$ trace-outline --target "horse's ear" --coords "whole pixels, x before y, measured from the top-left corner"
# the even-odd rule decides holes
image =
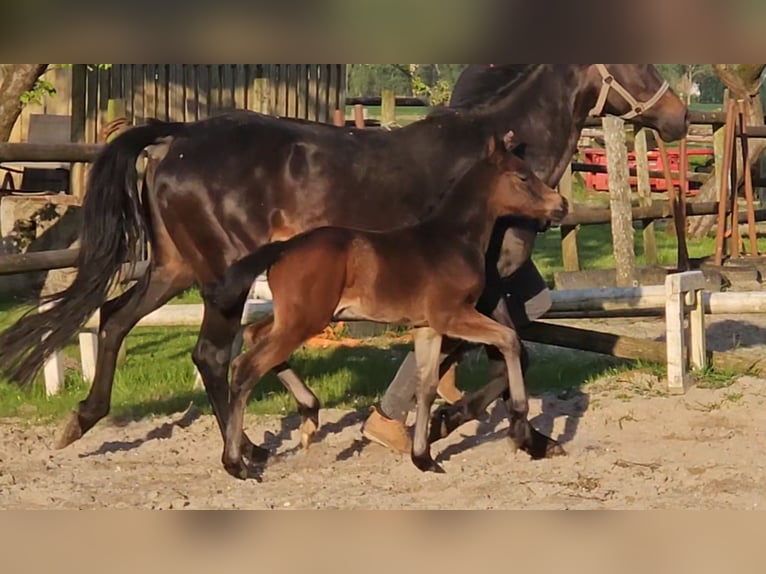
[[[508,151],[512,150],[516,145],[514,141],[515,135],[513,131],[510,131],[504,135],[503,140],[505,148]]]

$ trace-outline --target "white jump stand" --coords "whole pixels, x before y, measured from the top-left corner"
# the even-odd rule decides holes
[[[704,369],[707,365],[704,298],[705,280],[703,273],[698,271],[669,275],[666,281],[666,310],[668,388],[671,393],[683,394],[689,390],[694,382],[689,370],[689,364],[696,369]],[[689,320],[688,330],[686,324],[687,313]]]

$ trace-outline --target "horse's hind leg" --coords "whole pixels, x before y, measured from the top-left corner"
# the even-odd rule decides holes
[[[192,355],[193,359],[202,379],[219,428],[224,438],[229,419],[229,393],[228,378],[231,361],[231,351],[234,339],[241,325],[242,307],[225,315],[213,305],[205,302],[204,317],[198,340]],[[244,433],[241,437],[244,455],[251,463],[266,462],[269,452],[253,444]]]
[[[192,283],[189,277],[161,268],[153,268],[124,294],[104,304],[101,310],[101,314],[95,376],[88,397],[82,401],[65,426],[56,446],[59,449],[67,447],[78,440],[110,412],[112,389],[118,353],[123,340],[134,326],[145,316],[160,307]]]

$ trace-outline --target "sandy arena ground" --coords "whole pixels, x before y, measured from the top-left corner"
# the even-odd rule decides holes
[[[365,413],[324,411],[321,439],[309,452],[300,452],[295,418],[247,418],[249,436],[265,442],[275,455],[260,483],[234,481],[219,467],[221,441],[213,420],[191,412],[172,417],[139,421],[121,427],[104,422],[79,443],[62,453],[51,450],[57,428],[33,426],[18,420],[0,421],[0,508],[9,509],[439,509],[766,509],[766,381],[744,376],[729,388],[717,390],[694,389],[684,397],[667,397],[658,392],[661,382],[647,373],[595,382],[573,396],[548,396],[532,401],[536,426],[565,441],[568,457],[532,463],[526,455],[511,453],[502,407],[495,405],[484,421],[469,424],[433,450],[448,473],[443,476],[419,474],[407,460],[361,440],[360,425]],[[711,326],[714,348],[725,349],[729,341],[761,356],[765,339],[760,325],[723,317]],[[609,323],[614,331],[642,329],[659,334],[657,322]]]

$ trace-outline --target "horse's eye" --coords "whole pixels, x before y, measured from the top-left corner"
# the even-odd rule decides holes
[[[529,178],[528,174],[524,173],[518,173],[518,178],[523,182],[527,182]]]

